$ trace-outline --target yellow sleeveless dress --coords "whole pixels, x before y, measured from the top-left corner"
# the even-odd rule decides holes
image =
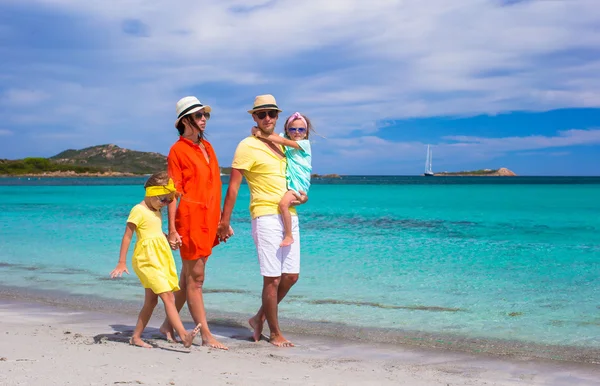
[[[172,252],[167,240],[162,230],[162,221],[160,211],[153,211],[143,205],[139,204],[132,208],[127,221],[136,225],[136,234],[137,240],[134,249],[132,260],[132,265],[135,272],[144,288],[149,288],[156,294],[179,290],[176,268]]]

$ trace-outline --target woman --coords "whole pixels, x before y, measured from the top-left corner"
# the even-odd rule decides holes
[[[179,202],[174,201],[168,206],[169,242],[173,249],[179,248],[182,261],[182,268],[179,285],[181,290],[176,292],[176,306],[179,311],[187,300],[189,310],[196,324],[201,323],[202,345],[227,350],[228,348],[213,337],[207,323],[202,290],[205,274],[205,266],[214,246],[219,243],[216,233],[220,218],[221,188],[220,170],[215,152],[209,142],[204,139],[205,128],[211,112],[210,106],[201,104],[197,97],[189,96],[179,100],[176,105],[177,117],[175,124],[180,136],[179,140],[171,147],[168,157],[168,172],[181,196]],[[173,329],[166,319],[160,329],[169,341],[173,339]]]

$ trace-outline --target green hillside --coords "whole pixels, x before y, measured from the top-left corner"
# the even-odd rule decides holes
[[[0,160],[0,175],[20,175],[59,172],[65,172],[72,171],[76,173],[99,173],[104,171],[98,168],[87,166],[83,166],[63,165],[55,163],[45,158],[26,158],[22,160]]]
[[[144,152],[125,149],[113,144],[108,144],[85,148],[80,150],[69,149],[49,158],[27,158],[20,160],[0,160],[0,175],[19,175],[63,172],[88,173],[98,173],[111,172],[133,174],[150,174],[167,169],[166,156],[155,152]],[[231,168],[221,168],[222,173],[229,175]]]
[[[99,168],[106,171],[139,174],[151,174],[162,170],[166,170],[167,165],[166,156],[158,153],[136,151],[123,148],[112,144],[91,147],[78,150],[69,149],[49,158],[50,161],[62,165]]]

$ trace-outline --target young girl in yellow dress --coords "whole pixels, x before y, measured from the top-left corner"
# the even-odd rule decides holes
[[[141,310],[131,339],[130,344],[150,349],[152,346],[143,341],[141,337],[142,333],[149,321],[160,297],[164,304],[166,314],[169,321],[181,339],[185,347],[190,347],[196,334],[200,331],[200,323],[191,331],[186,331],[179,316],[175,305],[173,292],[179,290],[178,281],[174,259],[166,237],[162,230],[161,208],[167,205],[174,200],[176,192],[174,184],[166,172],[160,172],[151,176],[144,185],[146,192],[144,200],[132,208],[128,218],[125,232],[121,244],[119,261],[115,269],[110,274],[111,278],[121,277],[124,272],[129,274],[126,264],[127,254],[134,231],[137,239],[132,259],[132,265],[134,270],[145,290],[145,297],[144,304]]]

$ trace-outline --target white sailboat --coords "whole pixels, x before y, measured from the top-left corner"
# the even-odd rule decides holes
[[[427,152],[425,168],[424,176],[434,176],[434,174],[432,170],[432,152],[430,146],[431,145],[427,145]]]

